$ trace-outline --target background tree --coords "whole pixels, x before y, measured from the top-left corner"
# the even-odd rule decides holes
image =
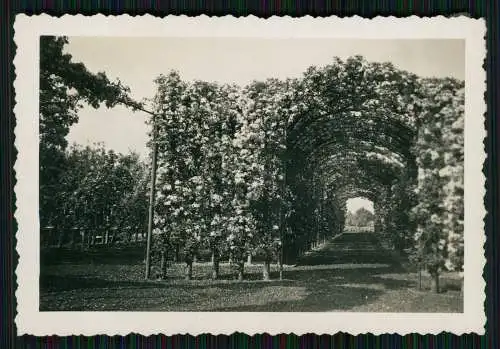
[[[147,208],[147,188],[145,184],[147,179],[147,171],[137,154],[122,155],[111,151],[106,151],[101,145],[93,147],[83,147],[73,146],[65,152],[65,161],[67,165],[61,175],[59,193],[62,203],[59,208],[62,221],[58,230],[59,234],[58,243],[60,246],[67,240],[67,236],[71,231],[70,242],[74,243],[76,233],[80,232],[89,246],[95,244],[95,238],[99,233],[102,238],[104,244],[121,235],[121,240],[131,239],[127,232],[144,230],[144,225]]]
[[[353,215],[352,213],[350,225],[352,225],[360,227],[366,227],[370,225],[374,220],[374,216],[373,213],[362,207],[361,206]]]
[[[49,225],[64,225],[63,211],[59,208],[64,204],[64,193],[60,193],[59,184],[62,180],[61,176],[67,166],[64,153],[68,145],[66,140],[70,127],[78,121],[78,110],[86,103],[97,109],[104,102],[107,107],[111,107],[118,103],[123,103],[135,107],[141,106],[128,96],[129,89],[118,80],[111,82],[103,72],[93,74],[81,63],[73,62],[71,54],[64,53],[64,47],[68,42],[67,37],[41,36],[40,41],[40,201],[40,218],[42,227]]]

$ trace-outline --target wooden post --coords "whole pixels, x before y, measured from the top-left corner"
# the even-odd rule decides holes
[[[151,270],[151,248],[152,234],[154,214],[155,194],[155,188],[157,164],[157,160],[158,144],[156,138],[157,127],[155,121],[155,117],[153,114],[153,152],[152,156],[151,177],[150,200],[148,216],[147,244],[146,249],[146,262],[145,279],[149,279]]]

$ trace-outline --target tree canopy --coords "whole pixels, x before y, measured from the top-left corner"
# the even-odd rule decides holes
[[[346,219],[346,225],[356,226],[361,227],[366,227],[370,225],[370,224],[374,222],[374,216],[372,212],[368,210],[363,207],[361,207],[355,212],[354,213],[348,212]]]
[[[61,190],[60,184],[65,181],[64,175],[69,165],[66,160],[65,153],[68,146],[67,137],[71,126],[78,122],[78,111],[82,108],[84,102],[96,109],[104,103],[108,108],[120,103],[135,108],[140,108],[141,104],[132,100],[129,95],[129,88],[125,86],[118,80],[112,81],[102,72],[95,74],[89,71],[83,63],[73,61],[72,56],[68,53],[64,53],[64,48],[68,41],[67,37],[40,36],[40,103],[39,107],[40,169],[40,214],[42,226],[57,224],[62,219],[59,208],[65,203],[64,194]]]

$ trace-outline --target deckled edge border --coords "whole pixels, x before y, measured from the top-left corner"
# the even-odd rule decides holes
[[[317,21],[328,21],[332,19],[343,21],[359,20],[363,22],[382,23],[390,19],[407,22],[417,20],[429,22],[433,24],[443,20],[474,20],[483,22],[484,32],[483,42],[485,47],[483,61],[487,62],[487,54],[486,39],[488,35],[484,19],[472,19],[466,16],[458,16],[446,17],[442,15],[433,17],[413,16],[401,18],[394,16],[379,16],[369,19],[358,16],[346,17],[331,16],[327,17],[304,16],[296,18],[289,16],[274,16],[264,19],[252,15],[235,17],[231,15],[219,16],[213,16],[201,15],[197,16],[179,15],[170,15],[159,17],[148,14],[133,16],[126,14],[116,16],[99,14],[90,16],[65,14],[61,16],[52,16],[45,14],[29,16],[22,14],[16,16],[13,41],[17,50],[14,57],[14,71],[15,79],[13,84],[15,95],[14,113],[16,117],[14,133],[15,139],[14,143],[17,155],[14,167],[14,175],[17,179],[19,160],[19,138],[17,134],[19,127],[17,120],[18,99],[20,95],[18,88],[17,67],[19,60],[19,47],[16,42],[17,27],[19,17],[39,17],[56,18],[60,20],[72,20],[81,17],[114,20],[121,20],[125,18],[129,20],[167,20],[171,19],[204,20],[219,20],[223,19],[233,23],[245,21],[247,25],[252,21],[266,22],[276,25],[283,24],[277,22],[287,21],[304,22],[312,20]],[[484,188],[483,203],[483,232],[482,241],[483,251],[481,264],[483,269],[482,280],[483,297],[482,302],[486,308],[486,282],[484,278],[484,274],[487,261],[486,256],[487,237],[485,227],[489,213],[486,206],[487,198],[485,170],[487,165],[487,131],[484,127],[488,121],[488,113],[485,103],[483,115],[483,130],[485,134],[483,141],[484,158],[481,182]],[[395,334],[404,335],[416,332],[384,332],[380,331],[358,332],[348,332],[340,330],[330,333],[314,333],[318,335],[344,333],[353,335],[372,334],[378,335],[383,334]],[[14,189],[16,206],[14,213],[14,219],[19,222],[19,208],[21,200],[17,195],[20,182],[16,179]],[[188,332],[180,333],[148,332],[148,336],[152,335],[165,334],[169,335],[180,334],[195,336],[208,333],[200,331],[192,333]],[[485,102],[487,102],[487,86],[485,64],[482,70],[484,78],[484,88]],[[213,335],[223,334],[228,335],[242,333],[238,331],[222,331],[217,333],[209,333]],[[432,332],[418,333],[422,335],[427,334],[436,334],[445,333],[441,329]],[[292,332],[287,334],[301,335],[310,334],[310,331]],[[126,335],[138,333],[133,331],[126,333],[122,332],[113,334],[104,333],[110,335]],[[16,237],[16,247],[15,252],[21,258],[19,251],[19,242]],[[18,281],[19,263],[15,271],[15,276]],[[264,332],[273,335],[283,334],[283,332],[269,332]],[[486,324],[486,311],[484,311],[483,328]],[[15,295],[17,300],[19,286],[17,282]],[[57,335],[75,335],[75,333],[57,333]],[[80,333],[80,335],[98,335],[98,333]],[[253,332],[245,334],[253,335],[263,332]],[[19,315],[16,310],[16,326]],[[467,332],[453,333],[459,335],[468,333]],[[468,332],[482,334],[478,332]]]

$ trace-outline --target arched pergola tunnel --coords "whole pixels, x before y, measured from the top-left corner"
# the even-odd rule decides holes
[[[286,140],[287,146],[287,183],[295,199],[295,206],[287,229],[293,230],[292,239],[284,241],[285,255],[285,262],[289,262],[324,239],[338,234],[344,231],[346,199],[358,196],[366,197],[374,203],[375,219],[375,233],[386,235],[391,216],[397,216],[406,212],[393,212],[399,208],[389,203],[393,186],[403,177],[409,175],[415,178],[417,172],[412,147],[416,138],[415,117],[401,107],[402,97],[385,90],[369,89],[364,96],[358,94],[351,102],[338,108],[339,101],[333,98],[337,86],[331,85],[327,81],[325,86],[314,91],[314,101],[321,101],[320,105],[315,102],[314,108],[304,108],[306,112],[293,119],[288,128]],[[360,80],[351,83],[365,84]],[[331,74],[326,70],[325,75]],[[349,87],[356,90],[356,86]]]
[[[387,201],[391,194],[391,187],[411,165],[406,165],[409,159],[402,158],[397,154],[392,154],[385,148],[375,146],[363,140],[356,145],[329,143],[306,155],[296,156],[289,162],[287,178],[288,184],[296,199],[292,217],[288,223],[293,232],[294,241],[285,241],[285,246],[287,258],[286,262],[291,262],[290,258],[296,257],[322,241],[343,232],[345,220],[346,203],[349,198],[361,196],[370,200],[374,203],[375,223],[375,232],[384,236],[385,230],[384,225],[394,213],[387,207]],[[387,161],[392,156],[392,161]]]

